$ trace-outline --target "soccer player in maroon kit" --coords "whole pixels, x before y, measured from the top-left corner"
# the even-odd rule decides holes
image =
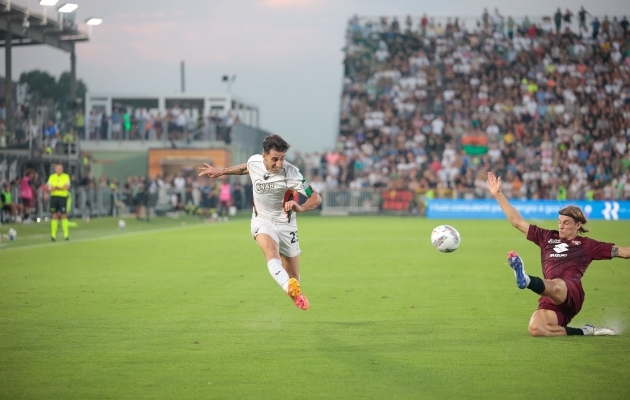
[[[527,223],[501,192],[501,179],[496,177],[492,172],[488,172],[488,186],[490,193],[494,196],[510,223],[526,235],[528,240],[533,242],[541,248],[541,259],[544,279],[526,274],[523,261],[517,253],[512,251],[508,252],[508,263],[515,273],[517,285],[521,290],[527,288],[540,295],[539,305],[529,321],[528,331],[533,336],[596,335],[616,335],[616,331],[606,328],[599,328],[589,325],[579,328],[568,327],[569,322],[578,314],[584,301],[584,292],[582,287],[581,278],[592,260],[608,260],[615,257],[630,258],[630,247],[620,247],[578,235],[589,231],[583,227],[588,222],[578,206],[567,206],[559,211],[558,230],[549,230]]]

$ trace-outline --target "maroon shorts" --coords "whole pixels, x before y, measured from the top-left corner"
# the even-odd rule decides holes
[[[36,207],[34,198],[21,198],[22,204],[23,204],[25,208],[34,208]]]
[[[538,309],[542,309],[554,311],[556,313],[558,320],[558,324],[561,326],[566,326],[580,311],[584,302],[585,294],[580,280],[565,280],[567,288],[567,297],[564,303],[556,305],[547,297],[540,297]]]

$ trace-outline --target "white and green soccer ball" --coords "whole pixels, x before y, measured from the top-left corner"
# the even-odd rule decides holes
[[[433,230],[431,236],[431,243],[438,251],[447,253],[452,252],[458,249],[461,243],[461,238],[459,233],[454,227],[447,225],[440,225]]]

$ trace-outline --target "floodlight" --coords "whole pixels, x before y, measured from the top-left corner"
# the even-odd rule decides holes
[[[74,11],[78,8],[78,5],[76,4],[71,3],[67,3],[63,5],[58,9],[58,12],[63,13],[70,13]]]
[[[40,5],[44,6],[44,17],[42,21],[41,20],[41,25],[46,25],[47,23],[47,7],[49,6],[53,6],[57,4],[58,0],[40,0]]]
[[[94,26],[99,25],[104,21],[100,18],[96,18],[92,17],[93,18],[89,18],[84,22],[88,25]]]

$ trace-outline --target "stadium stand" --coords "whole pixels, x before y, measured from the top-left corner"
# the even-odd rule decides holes
[[[486,196],[485,181],[489,168],[503,177],[504,192],[513,197],[529,199],[630,199],[630,44],[627,18],[593,18],[588,25],[580,18],[579,25],[571,25],[571,11],[534,21],[526,17],[518,21],[501,16],[497,9],[491,16],[486,10],[473,29],[466,29],[458,19],[447,19],[444,24],[425,17],[399,19],[382,17],[378,19],[352,17],[348,25],[346,43],[338,141],[334,152],[298,156],[295,162],[305,168],[309,177],[315,181],[324,181],[327,189],[373,187],[440,192],[450,197],[471,198]]]

